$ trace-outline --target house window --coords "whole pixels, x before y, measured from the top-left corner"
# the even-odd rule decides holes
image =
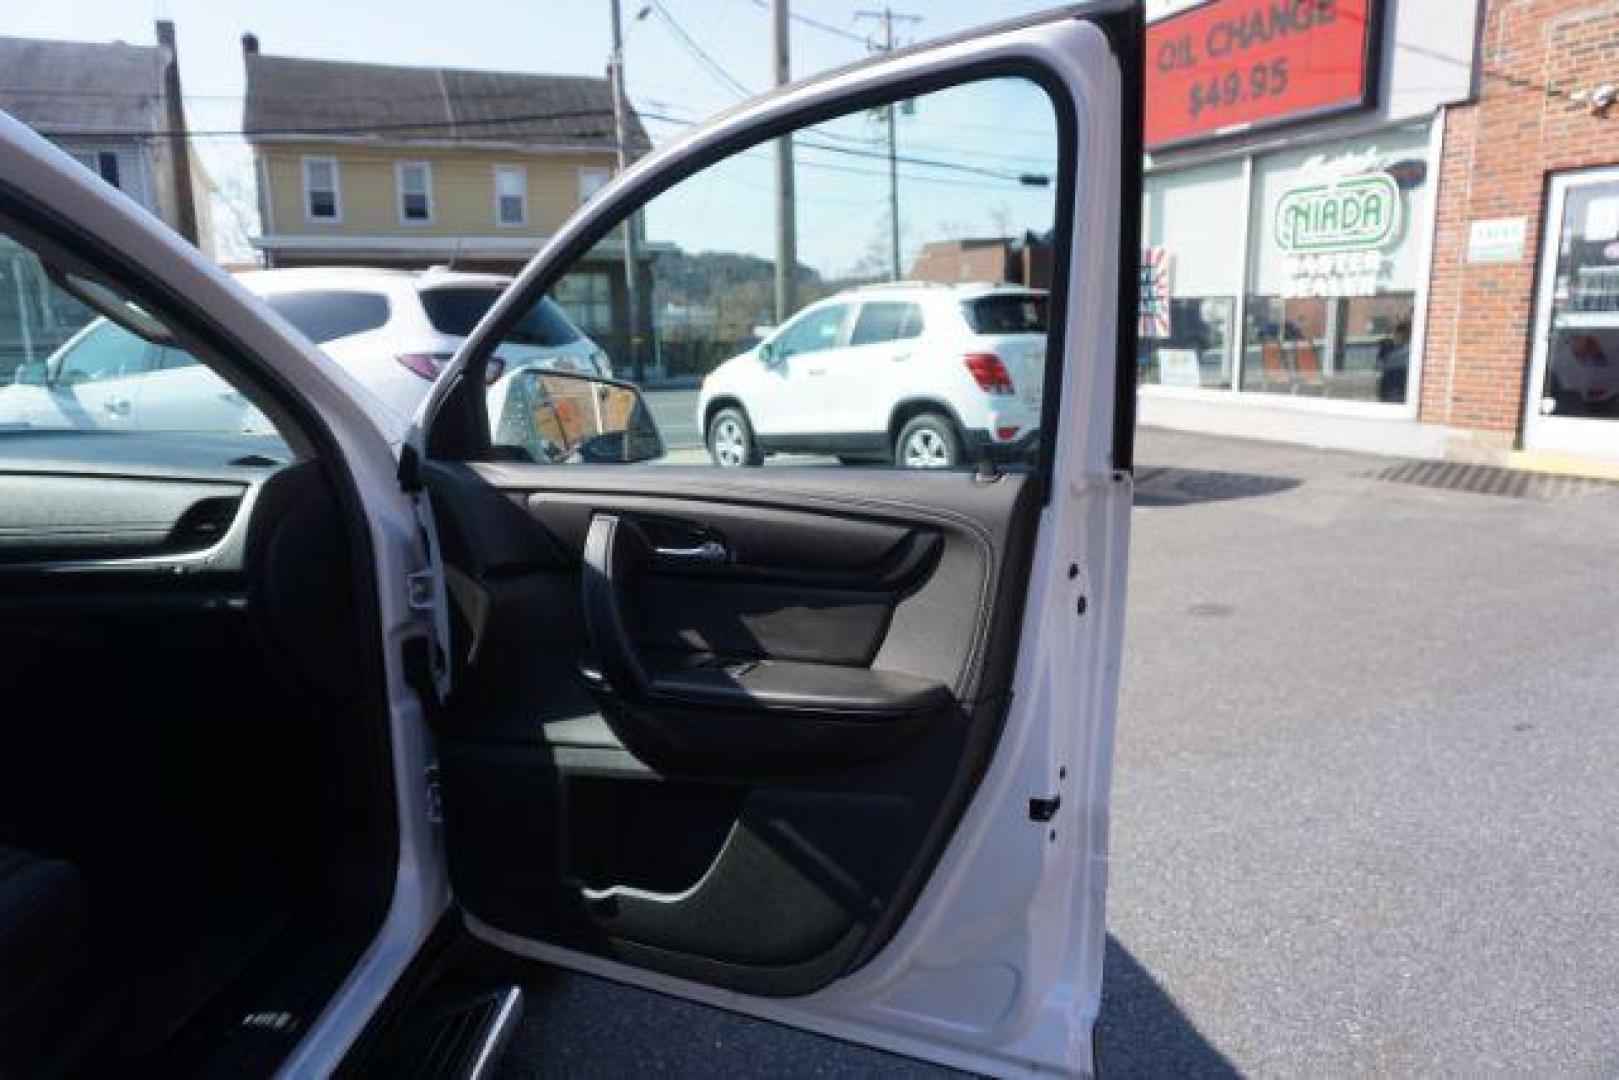
[[[121,178],[122,172],[118,152],[110,150],[91,150],[73,152],[74,158],[113,187],[122,188]]]
[[[599,192],[608,182],[611,177],[611,170],[605,167],[583,167],[578,170],[578,188],[580,205],[585,204]]]
[[[554,289],[553,298],[575,324],[588,333],[599,334],[613,332],[614,326],[611,277],[605,272],[577,271],[565,276]]]
[[[302,163],[306,217],[312,221],[339,221],[341,217],[341,202],[339,168],[335,158],[304,158]]]
[[[495,203],[496,223],[503,226],[522,226],[527,224],[527,172],[524,166],[494,166]]]
[[[430,223],[433,219],[431,166],[425,162],[400,162],[397,167],[397,178],[400,220],[405,223]]]

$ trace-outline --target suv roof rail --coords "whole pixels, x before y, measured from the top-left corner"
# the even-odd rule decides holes
[[[857,286],[846,291],[855,292],[918,289],[943,291],[976,290],[1008,290],[1027,291],[1038,288],[1017,282],[979,280],[950,282],[900,280],[902,281],[880,282]]]

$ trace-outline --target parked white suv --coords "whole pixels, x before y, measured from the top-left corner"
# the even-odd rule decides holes
[[[238,275],[241,281],[355,377],[394,414],[400,427],[411,417],[444,364],[511,282],[508,277],[437,269],[422,271],[364,268],[321,267],[256,271]],[[506,336],[498,357],[503,363],[489,368],[493,396],[502,399],[511,375],[522,369],[537,368],[612,375],[605,352],[570,322],[557,304],[545,297]]]
[[[897,283],[849,290],[810,305],[758,345],[720,365],[704,379],[698,403],[698,423],[712,458],[721,466],[757,465],[772,453],[832,453],[847,463],[878,459],[913,468],[947,468],[986,458],[1011,461],[1031,454],[1038,440],[1046,347],[1047,293],[1018,286]]]
[[[379,420],[398,436],[456,348],[511,282],[508,278],[471,273],[350,268],[310,268],[246,272],[238,279],[349,372],[373,395]],[[274,432],[267,418],[183,350],[149,343],[105,318],[96,318],[44,362],[19,367],[11,385],[0,386],[0,428],[94,429],[124,431],[169,430],[180,424],[205,432]],[[545,297],[507,335],[489,370],[491,416],[500,417],[515,374],[535,368],[612,375],[605,354],[569,321],[554,302]]]
[[[46,361],[26,363],[17,368],[10,385],[0,386],[0,430],[20,429],[129,431],[186,429],[207,432],[274,435],[275,427],[249,400],[183,349],[150,342],[99,316],[67,340]]]

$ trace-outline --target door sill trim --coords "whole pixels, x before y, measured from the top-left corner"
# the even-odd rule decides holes
[[[863,1047],[983,1075],[1009,1076],[1051,1075],[1052,1063],[1037,1063],[1023,1057],[998,1054],[958,1043],[951,1031],[941,1028],[930,1034],[901,1032],[867,1025],[830,1015],[818,1008],[826,990],[795,999],[762,998],[637,968],[620,962],[575,951],[506,932],[463,910],[464,929],[473,937],[497,949],[528,959],[757,1019],[777,1023]],[[1080,1060],[1088,1062],[1091,1053],[1087,1047]]]

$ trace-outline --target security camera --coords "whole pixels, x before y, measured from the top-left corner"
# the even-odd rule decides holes
[[[1570,97],[1574,102],[1586,105],[1592,114],[1602,116],[1619,100],[1619,88],[1611,83],[1604,83],[1593,88],[1574,92]]]

